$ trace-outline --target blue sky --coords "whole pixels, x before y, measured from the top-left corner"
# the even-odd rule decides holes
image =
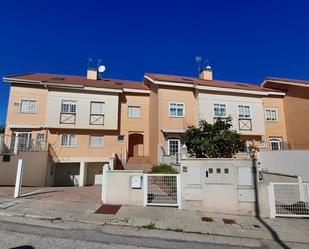
[[[152,72],[193,76],[197,76],[196,55],[208,58],[213,69],[215,78],[259,84],[265,76],[277,76],[304,79],[309,79],[309,1],[303,1],[199,1],[159,1],[90,1],[11,1],[0,2],[0,77],[16,73],[39,72],[86,75],[87,58],[102,58],[106,68],[105,77],[136,80],[142,80],[144,72]],[[9,85],[0,82],[0,125],[5,122]]]

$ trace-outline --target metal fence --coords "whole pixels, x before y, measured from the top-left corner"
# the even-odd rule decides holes
[[[172,206],[180,208],[180,175],[176,174],[144,174],[144,204],[150,206]]]
[[[309,183],[270,183],[270,207],[275,216],[301,217],[309,217]]]
[[[27,137],[21,137],[2,134],[0,136],[0,154],[16,154],[20,151],[47,151],[48,149],[48,145],[45,141],[41,140],[37,140]]]

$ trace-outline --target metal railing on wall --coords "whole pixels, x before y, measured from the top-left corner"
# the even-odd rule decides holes
[[[24,151],[33,152],[38,151],[36,152],[43,151],[48,151],[49,146],[46,142],[42,140],[38,140],[27,137],[23,137],[13,136],[4,134],[0,134],[0,154],[16,154],[20,151]]]

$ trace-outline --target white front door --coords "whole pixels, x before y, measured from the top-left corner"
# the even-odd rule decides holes
[[[168,149],[168,154],[171,156],[175,156],[175,159],[177,163],[179,163],[180,155],[180,140],[178,139],[168,139],[168,146],[167,151]]]

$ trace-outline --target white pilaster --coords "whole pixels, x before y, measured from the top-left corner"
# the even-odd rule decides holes
[[[87,175],[87,163],[83,162],[80,162],[80,166],[79,179],[79,187],[82,187],[86,185]]]

